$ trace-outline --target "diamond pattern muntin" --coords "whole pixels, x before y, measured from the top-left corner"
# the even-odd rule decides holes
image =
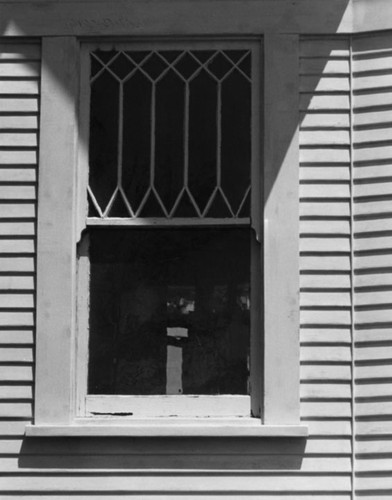
[[[246,218],[250,216],[250,183],[244,183],[244,179],[250,179],[250,140],[237,141],[236,137],[244,137],[240,127],[250,131],[251,114],[249,105],[251,73],[250,50],[193,50],[125,51],[100,49],[91,53],[91,84],[101,99],[92,101],[91,115],[92,125],[100,134],[90,135],[89,216],[125,218],[151,217],[166,218]],[[103,143],[95,144],[97,136],[105,144],[105,130],[112,129],[110,139],[114,137],[113,125],[118,138],[117,159],[104,166],[105,158],[99,157]],[[223,130],[230,130],[233,162],[228,173],[222,161],[222,134]],[[110,107],[122,109],[121,118],[109,126],[105,121],[105,114]],[[222,90],[228,77],[230,81],[232,99],[223,99]],[[168,77],[176,83],[173,94],[167,86]],[[102,172],[109,172],[112,180],[108,185],[102,176]],[[131,93],[125,89],[138,88],[138,97],[130,98]],[[107,85],[109,75],[117,82],[117,86]],[[158,144],[160,153],[158,161],[156,154]],[[104,195],[99,183],[105,184]],[[132,84],[134,80],[139,82],[135,88]],[[100,161],[92,161],[98,154]],[[173,184],[173,171],[177,179]]]
[[[168,65],[167,61],[163,58],[158,55],[158,53],[153,53],[142,65],[143,70],[154,80],[161,76],[165,69],[167,69]]]
[[[221,79],[233,68],[233,64],[229,60],[228,58],[221,53],[218,53],[208,65],[208,69],[219,79]]]
[[[175,65],[176,70],[186,79],[190,78],[200,67],[200,63],[186,51]]]
[[[238,65],[238,68],[244,72],[244,74],[250,78],[251,76],[251,58],[250,54],[249,54],[244,57],[241,60]]]
[[[113,60],[112,60],[109,66],[111,72],[118,76],[122,80],[135,68],[135,64],[123,53],[121,53]]]
[[[91,57],[91,77],[93,77],[103,68],[104,64],[99,60],[95,57]]]

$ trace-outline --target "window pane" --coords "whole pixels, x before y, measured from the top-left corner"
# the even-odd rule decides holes
[[[150,185],[150,166],[151,120],[151,103],[152,85],[141,71],[137,71],[135,75],[126,82],[123,87],[123,145],[122,186],[129,203],[135,214],[139,207]]]
[[[109,72],[104,71],[102,75],[92,83],[91,90],[90,129],[89,152],[89,183],[99,206],[103,212],[115,191],[117,184],[118,145],[119,111],[119,87],[118,83]]]
[[[109,219],[114,217],[149,218],[249,218],[249,204],[251,152],[251,55],[249,50],[186,50],[139,51],[97,50],[91,54],[90,170],[89,185],[91,191],[89,216]]]
[[[247,394],[249,369],[250,243],[250,229],[221,229],[93,229],[89,230],[91,271],[90,278],[90,337],[89,394]]]
[[[238,71],[233,71],[225,80],[222,84],[222,164],[221,168],[222,172],[222,187],[235,213],[239,210],[247,188],[250,184],[251,142],[250,118],[251,108],[251,91],[250,82],[245,79]],[[249,216],[249,212],[245,215]]]
[[[167,211],[170,212],[184,184],[184,84],[174,71],[170,71],[157,83],[156,96],[155,155],[155,186],[160,196]],[[158,216],[161,214],[153,214]]]
[[[218,99],[217,84],[206,71],[202,71],[190,82],[189,109],[189,150],[188,154],[189,170],[189,187],[198,205],[201,212],[203,212],[208,201],[211,197],[217,184],[217,142],[218,136],[217,123],[217,113]]]

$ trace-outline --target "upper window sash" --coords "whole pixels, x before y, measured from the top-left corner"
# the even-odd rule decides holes
[[[251,114],[252,50],[233,48],[228,44],[221,50],[201,49],[196,42],[192,47],[180,46],[173,50],[158,46],[154,49],[133,48],[133,44],[121,50],[114,46],[101,47],[90,51],[90,133],[89,156],[90,170],[88,192],[90,216],[102,219],[121,218],[196,218],[249,219],[251,182]]]
[[[106,193],[98,193],[96,181],[89,171],[88,147],[80,152],[79,164],[82,171],[80,193],[82,206],[79,215],[87,214],[87,221],[80,220],[80,225],[190,225],[252,225],[260,235],[260,196],[262,167],[260,161],[260,75],[262,60],[259,41],[254,40],[172,41],[165,40],[153,43],[142,42],[122,43],[89,43],[82,46],[82,94],[81,131],[87,142],[90,135],[90,101],[100,78],[110,79],[112,89],[120,103],[115,123],[118,134],[113,138],[113,147],[116,151],[116,168],[109,182],[111,186]],[[168,193],[162,179],[163,166],[159,146],[160,138],[154,135],[160,117],[157,108],[164,97],[165,82],[170,77],[179,87],[177,94],[182,92],[184,101],[182,130],[178,131],[181,151],[177,159],[181,164],[171,173],[178,177],[176,193]],[[129,97],[128,86],[138,79],[143,79],[147,90],[143,96],[150,104],[149,144],[134,144],[145,158],[145,171],[136,173],[145,177],[138,182],[143,186],[137,194],[130,184],[124,165],[132,161],[128,153],[128,144],[124,137],[128,111],[121,105]],[[199,90],[195,86],[200,78],[207,79],[211,96],[216,102],[214,113],[207,121],[216,128],[215,144],[209,146],[216,172],[201,195],[197,182],[205,176],[195,161],[195,138],[204,131],[194,130],[202,124],[189,122],[189,107],[197,105],[193,98]],[[249,145],[243,144],[248,131],[244,131],[238,139],[238,149],[242,149],[237,158],[232,160],[233,127],[230,131],[227,101],[237,99],[244,102],[252,100],[256,104],[249,111]],[[88,185],[88,208],[83,195],[83,188]],[[236,95],[235,91],[245,93],[246,97]]]

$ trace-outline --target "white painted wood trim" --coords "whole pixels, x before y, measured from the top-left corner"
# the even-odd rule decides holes
[[[77,163],[77,110],[79,77],[75,68],[79,67],[79,46],[75,38],[45,38],[43,46],[42,115],[40,152],[41,166],[38,260],[38,325],[36,405],[36,425],[69,424],[73,421],[75,406],[73,366],[76,296],[76,244],[79,237],[80,221],[76,199],[78,186]],[[265,267],[264,295],[265,299],[264,410],[264,424],[299,424],[299,412],[298,257],[298,36],[282,36],[268,36],[266,45],[265,132],[265,188],[264,195],[265,217],[264,238],[265,242],[264,261],[268,263]]]
[[[263,419],[265,424],[294,424],[299,422],[299,249],[299,114],[298,110],[299,88],[299,38],[295,35],[267,35],[265,39],[264,146],[264,355],[264,404]]]
[[[220,1],[207,0],[174,2],[169,0],[149,2],[130,0],[116,2],[112,0],[100,1],[79,1],[63,0],[59,2],[44,2],[40,0],[32,0],[28,2],[17,2],[13,0],[1,0],[0,5],[0,18],[9,21],[1,28],[3,36],[111,36],[212,35],[221,34],[244,35],[259,34],[264,32],[287,33],[306,33],[319,34],[350,33],[353,27],[353,12],[356,8],[356,3],[351,0],[258,0],[226,0],[223,5]],[[377,0],[379,12],[384,12],[384,19],[390,19],[391,6],[389,0]],[[384,29],[385,20],[375,17],[369,29]],[[366,5],[360,9],[361,17],[356,16],[358,27],[366,23],[361,14]],[[365,0],[361,3],[373,4],[377,2]]]
[[[261,362],[262,327],[260,313],[262,306],[260,284],[262,274],[260,248],[257,243],[257,248],[252,248],[252,288],[256,306],[252,312],[252,396],[185,396],[175,397],[109,396],[87,395],[88,325],[88,293],[87,288],[89,268],[86,252],[79,247],[78,274],[77,351],[77,415],[102,414],[130,413],[140,416],[167,416],[171,415],[204,417],[229,416],[250,416],[252,403],[252,415],[260,417],[261,397]],[[110,45],[106,42],[83,43],[81,50],[81,92],[80,131],[82,139],[79,148],[78,187],[78,196],[85,200],[87,191],[88,161],[89,105],[90,94],[89,73],[89,53],[97,48],[106,49],[113,47],[117,50],[137,49],[142,50],[163,49],[170,50],[198,49],[213,50],[242,49],[252,52],[252,99],[255,104],[252,111],[252,217],[242,218],[140,218],[99,218],[89,217],[84,219],[86,226],[114,227],[119,226],[129,227],[134,226],[152,227],[175,226],[213,226],[250,226],[251,220],[259,238],[262,225],[261,181],[262,173],[260,120],[262,115],[261,91],[262,83],[262,48],[261,39],[243,39],[209,38],[202,40],[186,39],[163,39],[156,41],[114,42]],[[86,212],[85,204],[78,202],[81,208],[78,212],[79,228],[83,228],[82,219]]]
[[[235,438],[267,438],[271,437],[290,438],[294,437],[303,438],[308,437],[308,427],[304,425],[280,425],[272,426],[260,425],[260,420],[256,419],[255,423],[248,421],[242,424],[238,424],[232,421],[225,421],[198,423],[186,423],[182,422],[169,424],[141,421],[132,425],[127,422],[116,423],[112,425],[102,423],[98,425],[92,422],[85,422],[67,426],[43,425],[26,425],[26,433],[27,437],[109,437],[143,437],[147,438],[156,437],[169,437],[173,438],[192,437]]]
[[[134,418],[169,417],[250,417],[250,396],[245,395],[215,395],[211,396],[199,395],[143,396],[104,395],[86,395],[86,415],[107,416],[111,416],[115,417],[116,414],[128,415]]]
[[[112,36],[159,36],[214,35],[223,33],[235,35],[257,35],[264,33],[333,34],[337,33],[346,34],[386,30],[391,28],[392,4],[389,0],[261,0],[256,2],[251,0],[225,0],[225,15],[222,15],[222,2],[208,0],[173,2],[166,0],[147,2],[125,0],[115,5],[112,0],[100,1],[85,0],[77,2],[70,0],[63,0],[59,2],[44,2],[40,0],[31,0],[27,2],[20,2],[13,0],[0,0],[0,18],[7,21],[2,28],[2,37],[35,36],[87,36],[91,37]]]
[[[263,398],[263,343],[264,339],[263,330],[263,246],[263,150],[263,120],[264,106],[263,99],[264,77],[264,62],[263,40],[260,38],[257,50],[252,51],[252,98],[253,102],[252,109],[251,139],[252,151],[251,176],[251,225],[252,229],[251,240],[251,308],[250,369],[251,407],[251,416],[261,418],[262,414]]]
[[[37,269],[37,336],[36,361],[35,422],[41,424],[63,424],[70,423],[73,409],[72,398],[72,387],[73,377],[72,362],[75,307],[75,264],[76,244],[74,230],[77,127],[76,108],[78,85],[78,44],[74,37],[43,38],[42,49],[41,107],[40,138],[40,170],[38,218]]]
[[[152,227],[160,226],[158,227],[167,226],[171,227],[196,226],[200,227],[207,226],[244,226],[246,227],[250,225],[250,218],[179,218],[144,218],[140,217],[136,218],[109,218],[105,219],[88,217],[86,224],[88,226],[100,226],[105,227],[109,226],[128,227],[133,226]]]

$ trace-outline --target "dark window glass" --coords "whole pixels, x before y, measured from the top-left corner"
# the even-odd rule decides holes
[[[250,186],[251,142],[250,138],[251,116],[251,96],[250,51],[244,50],[129,51],[97,50],[91,56],[90,166],[89,185],[91,191],[89,217],[100,217],[99,208],[105,217],[142,217],[149,218],[204,217],[217,218],[250,217],[249,204],[246,199]]]
[[[221,229],[90,229],[90,325],[89,394],[127,394],[131,395],[164,394],[248,394],[250,308],[250,229]]]
[[[151,120],[151,103],[152,87],[151,82],[139,71],[123,85],[123,124],[124,128],[123,139],[123,143],[122,186],[132,209],[136,213],[147,191],[150,184],[150,168]]]
[[[217,84],[205,71],[201,71],[190,83],[189,110],[189,151],[188,155],[189,167],[189,187],[202,213],[208,201],[211,197],[217,184],[217,143],[218,139],[217,120],[218,95]]]
[[[117,185],[118,152],[119,112],[119,87],[118,83],[109,72],[105,71],[91,85],[90,135],[89,146],[89,160],[90,168],[89,183],[99,206],[103,212],[109,201],[113,195]]]
[[[180,193],[184,183],[184,84],[174,71],[170,71],[158,82],[156,92],[155,159],[155,186],[160,196],[167,211],[171,211],[175,201]]]
[[[250,119],[251,101],[251,90],[250,83],[237,71],[233,71],[225,80],[222,85],[222,187],[235,213],[239,210],[242,201],[247,188],[250,183],[251,141]]]

